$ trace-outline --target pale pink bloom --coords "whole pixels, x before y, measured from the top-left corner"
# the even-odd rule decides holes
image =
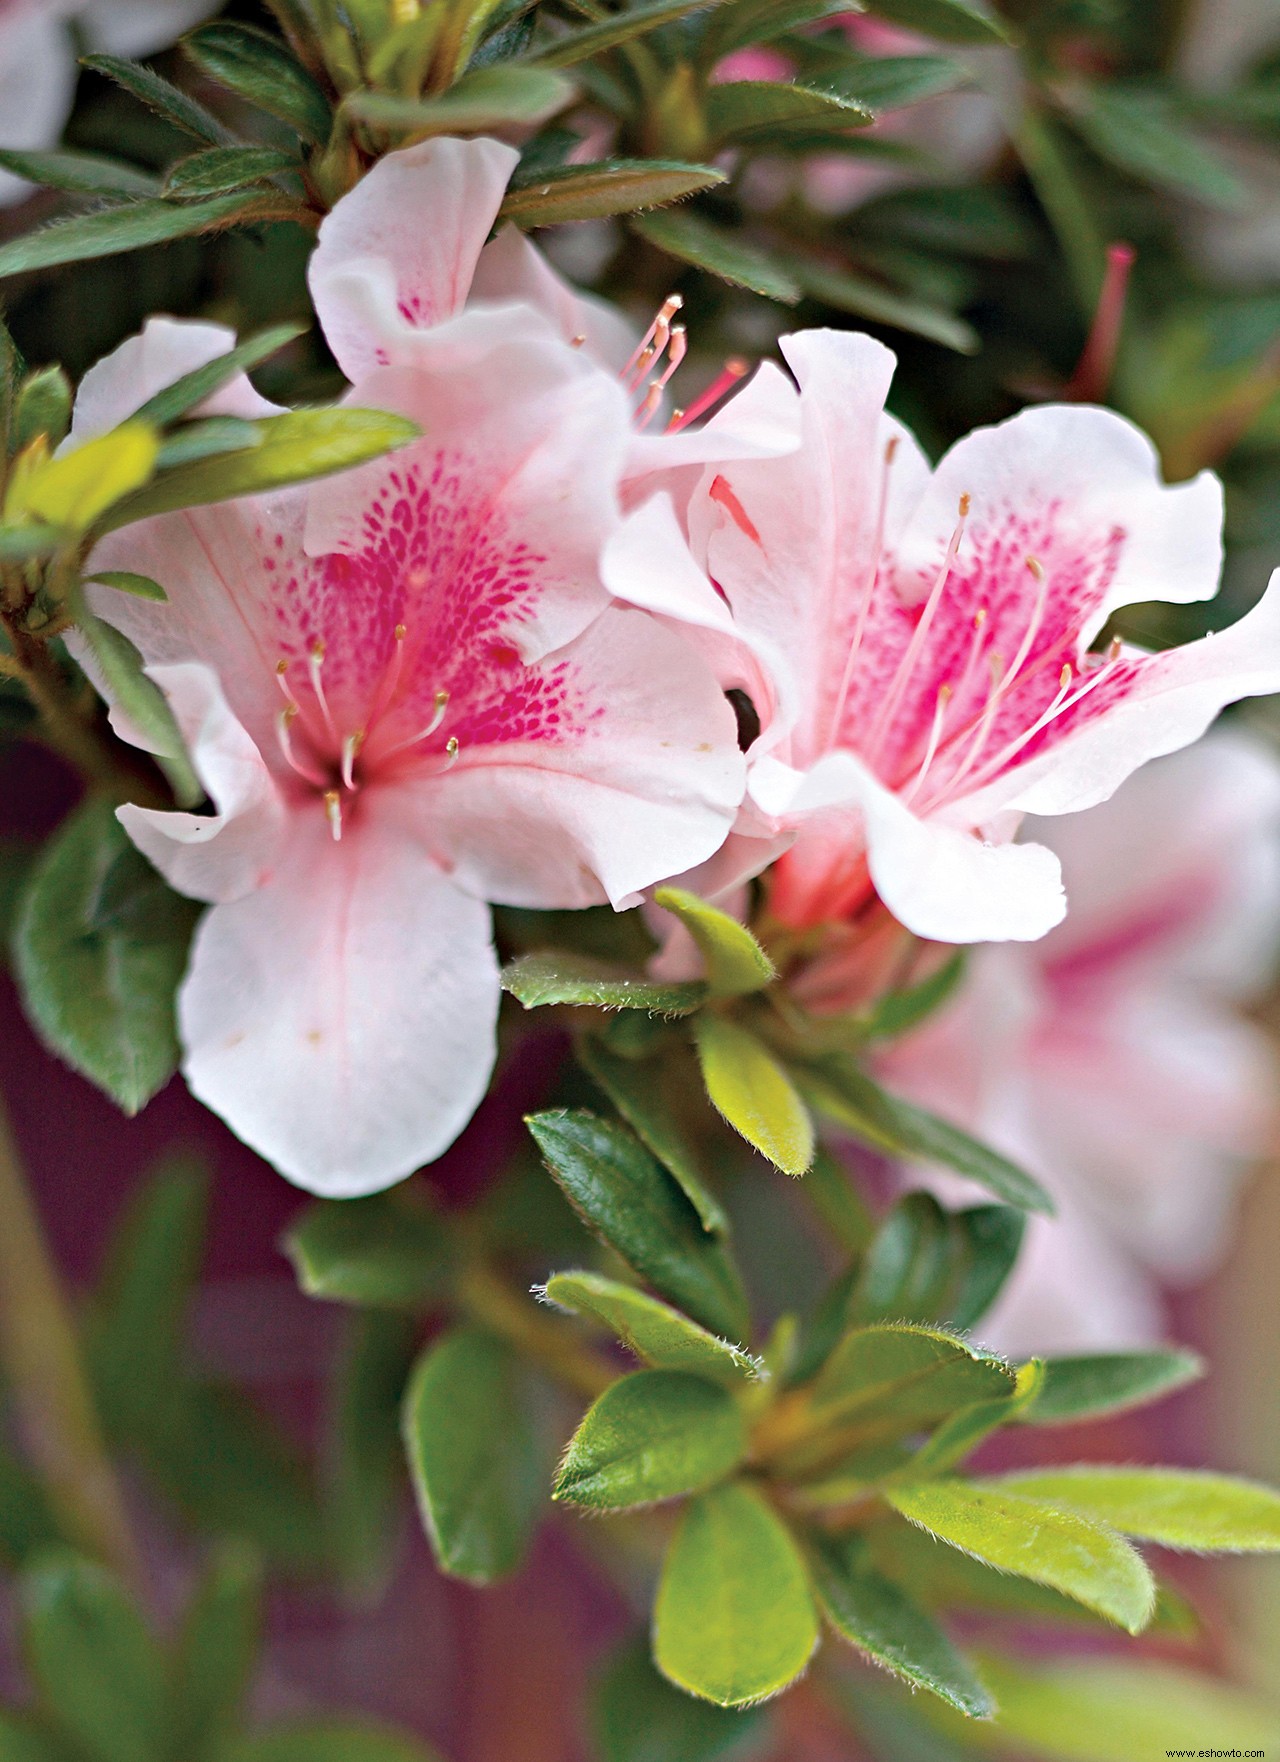
[[[1270,1043],[1236,1012],[1268,986],[1280,937],[1280,766],[1270,749],[1241,734],[1217,730],[1199,744],[1153,764],[1128,781],[1111,801],[1070,820],[1035,825],[1033,834],[1059,853],[1073,904],[1066,922],[1036,944],[975,949],[957,1001],[885,1055],[879,1072],[891,1087],[945,1113],[1033,1169],[1056,1198],[1060,1217],[1031,1220],[1024,1254],[983,1336],[1015,1352],[1085,1350],[1139,1344],[1160,1337],[1164,1317],[1158,1282],[1183,1285],[1204,1275],[1222,1254],[1240,1181],[1276,1127],[1278,1074]],[[960,1184],[942,1180],[947,1196],[955,1199]]]
[[[0,0],[0,148],[44,149],[57,144],[72,105],[76,80],[76,48],[69,26],[73,19],[93,50],[128,56],[146,55],[164,46],[217,8],[218,0]],[[0,207],[18,201],[30,192],[31,185],[0,170]]]
[[[510,307],[503,339],[453,359],[442,345],[428,372],[401,365],[368,371],[349,401],[402,411],[420,423],[424,437],[394,456],[310,488],[162,517],[112,535],[95,554],[94,567],[140,571],[165,585],[167,605],[95,589],[95,608],[132,638],[173,706],[216,810],[212,815],[121,809],[128,833],[179,890],[214,904],[201,923],[178,1005],[185,1073],[194,1092],[295,1182],[335,1197],[381,1189],[440,1153],[464,1125],[488,1086],[499,995],[487,900],[537,908],[632,903],[644,888],[712,853],[729,827],[744,787],[732,716],[709,669],[683,640],[641,612],[612,605],[599,576],[599,550],[619,522],[619,481],[632,434],[625,391],[527,308]],[[231,346],[219,327],[156,320],[85,378],[75,438],[118,420],[161,384]],[[215,401],[222,412],[257,413],[262,403],[243,381]]]
[[[726,686],[748,691],[763,730],[751,752],[748,808],[726,853],[701,881],[714,894],[781,853],[771,876],[770,909],[781,922],[800,928],[842,918],[875,892],[905,927],[924,937],[951,943],[1038,938],[1065,912],[1058,858],[1043,842],[1012,842],[1023,814],[1069,814],[1104,800],[1143,762],[1193,742],[1228,701],[1280,689],[1280,574],[1256,608],[1229,630],[1164,654],[1092,647],[1114,609],[1150,599],[1181,603],[1212,597],[1220,568],[1221,488],[1212,474],[1166,488],[1149,441],[1119,416],[1100,408],[1039,406],[961,440],[932,471],[910,435],[883,410],[894,357],[868,337],[818,330],[783,339],[782,350],[799,383],[804,443],[786,458],[708,466],[684,514],[692,552],[670,498],[653,496],[611,545],[605,575],[616,594],[696,627]]]

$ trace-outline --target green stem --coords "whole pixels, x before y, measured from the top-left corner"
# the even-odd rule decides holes
[[[594,1400],[619,1377],[612,1363],[570,1337],[552,1317],[540,1311],[529,1299],[515,1292],[490,1268],[475,1262],[461,1275],[458,1291],[460,1303],[472,1318],[588,1400]]]
[[[139,1582],[139,1564],[115,1474],[108,1457],[83,1366],[75,1326],[20,1165],[5,1112],[0,1103],[0,1357],[13,1393],[24,1443],[65,1536],[133,1583]]]

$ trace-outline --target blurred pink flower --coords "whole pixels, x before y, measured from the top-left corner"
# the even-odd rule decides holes
[[[340,360],[362,376],[348,401],[404,412],[424,435],[398,454],[312,488],[161,517],[112,535],[95,553],[94,567],[140,571],[165,585],[167,605],[95,589],[95,609],[130,637],[171,702],[216,809],[212,815],[121,809],[128,833],[179,890],[214,904],[201,923],[178,1004],[185,1072],[193,1091],[293,1181],[335,1197],[384,1188],[442,1152],[468,1119],[489,1083],[499,991],[487,900],[534,908],[634,903],[643,889],[711,855],[730,826],[744,787],[733,717],[710,670],[681,637],[639,611],[613,605],[599,575],[600,548],[619,525],[621,477],[633,436],[627,393],[528,303],[509,303],[481,341],[471,312],[451,320],[441,290],[465,290],[473,265],[444,215],[428,246],[412,228],[403,237],[422,274],[413,291],[440,321],[421,355],[379,366],[386,331],[362,339],[358,317],[331,290],[376,287],[378,274],[347,276],[332,231],[325,248],[325,319]],[[158,320],[85,377],[74,436],[117,422],[159,386],[232,345],[219,327]],[[262,402],[243,381],[215,401],[223,413],[260,414]],[[370,311],[393,330],[409,302],[406,278],[395,301]]]
[[[128,56],[147,55],[174,41],[184,31],[218,8],[218,0],[0,0],[0,148],[44,149],[56,145],[71,108],[77,76],[75,43],[68,26],[73,18],[92,50]],[[31,185],[0,169],[0,207],[18,201],[30,192]]]
[[[1060,1217],[1029,1220],[1029,1240],[1009,1286],[983,1330],[985,1339],[1017,1353],[1112,1348],[1159,1339],[1163,1320],[1159,1281],[1182,1285],[1207,1273],[1223,1251],[1236,1192],[1251,1160],[1263,1153],[1277,1122],[1277,1064],[1268,1038],[1236,1013],[1269,984],[1280,939],[1280,765],[1272,751],[1242,734],[1218,730],[1199,744],[1141,770],[1109,802],[1073,819],[1028,827],[1060,856],[1072,906],[1067,921],[1035,945],[975,949],[957,1001],[883,1057],[880,1073],[892,1087],[956,1119],[1032,1168],[1055,1195]],[[954,1200],[961,1184],[943,1176],[939,1183]]]
[[[1044,842],[1012,842],[1023,813],[1070,814],[1104,800],[1143,762],[1196,740],[1226,702],[1280,689],[1280,573],[1258,606],[1230,630],[1163,654],[1093,646],[1113,610],[1138,601],[1203,601],[1215,593],[1220,565],[1221,486],[1211,474],[1167,488],[1148,440],[1113,412],[1080,406],[1037,406],[959,442],[932,471],[909,433],[883,409],[894,357],[866,336],[813,330],[781,341],[800,387],[802,447],[784,458],[708,466],[682,517],[667,496],[653,496],[609,545],[605,577],[618,596],[696,627],[725,684],[750,694],[762,728],[749,756],[748,807],[729,846],[697,883],[714,895],[776,858],[768,896],[774,917],[797,928],[843,918],[875,891],[902,925],[925,938],[954,943],[1036,939],[1065,913],[1058,858]]]

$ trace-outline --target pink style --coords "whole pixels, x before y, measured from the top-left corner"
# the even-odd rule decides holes
[[[1160,655],[1101,640],[1110,614],[1133,601],[1202,601],[1215,593],[1220,565],[1221,487],[1210,474],[1167,488],[1148,440],[1115,413],[1081,406],[1039,406],[959,442],[932,471],[912,436],[884,409],[894,357],[869,337],[808,331],[781,342],[797,383],[802,445],[785,458],[708,465],[684,504],[654,496],[610,547],[606,576],[618,595],[695,626],[725,685],[746,689],[760,714],[761,732],[749,756],[748,805],[724,854],[696,880],[714,894],[776,860],[769,909],[782,924],[803,928],[851,915],[876,892],[902,924],[920,936],[952,943],[1038,939],[1066,910],[1057,857],[1042,844],[1012,842],[1024,814],[1067,814],[1102,801],[1144,761],[1195,741],[1227,701],[1280,688],[1280,579],[1233,629]]]
[[[499,988],[487,901],[542,908],[635,903],[645,889],[712,856],[734,821],[746,777],[732,714],[709,667],[681,635],[640,611],[615,604],[599,575],[602,548],[620,527],[634,397],[583,348],[570,346],[559,319],[572,296],[539,262],[527,299],[531,246],[503,247],[518,271],[511,297],[461,311],[475,256],[446,225],[408,232],[415,255],[408,269],[367,254],[385,193],[375,172],[334,211],[322,235],[314,278],[321,319],[345,367],[362,375],[348,401],[408,414],[423,437],[396,455],[307,489],[164,517],[111,536],[93,566],[137,570],[164,584],[166,605],[95,589],[95,609],[129,636],[174,707],[215,814],[120,810],[128,833],[178,890],[209,902],[178,1003],[185,1072],[193,1091],[293,1181],[335,1197],[382,1189],[442,1152],[470,1117],[491,1077]],[[75,438],[109,427],[160,385],[231,347],[231,334],[213,326],[157,320],[85,377]],[[495,209],[512,155],[496,143],[434,143],[436,166],[453,155],[493,173]],[[259,414],[263,403],[243,380],[213,401],[224,412]],[[396,297],[380,305],[371,292],[392,277]],[[416,329],[401,317],[411,284]],[[549,290],[559,317],[539,307]]]

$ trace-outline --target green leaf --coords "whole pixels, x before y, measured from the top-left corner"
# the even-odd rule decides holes
[[[682,1370],[731,1387],[760,1376],[761,1363],[737,1346],[721,1340],[668,1305],[615,1280],[589,1272],[556,1273],[540,1293],[553,1304],[596,1319],[619,1338],[632,1351],[658,1368]]]
[[[15,932],[15,967],[29,1018],[47,1045],[84,1076],[106,1091],[128,1114],[136,1113],[168,1081],[179,1059],[173,1000],[186,965],[188,944],[199,908],[171,893],[131,845],[108,803],[92,797],[65,822],[34,866],[25,890]],[[94,916],[103,888],[126,875],[137,897],[148,901],[146,912],[125,922],[95,927]]]
[[[740,1274],[721,1242],[704,1231],[695,1211],[659,1163],[625,1125],[604,1120],[583,1110],[557,1110],[530,1116],[526,1122],[554,1178],[584,1223],[661,1294],[713,1332],[741,1341],[748,1337],[750,1322]]]
[[[747,1437],[743,1414],[733,1397],[722,1387],[681,1372],[648,1369],[623,1378],[606,1390],[588,1411],[567,1450],[556,1479],[553,1498],[601,1510],[621,1510],[701,1491],[730,1475],[746,1453]]]
[[[884,1488],[882,1497],[903,1516],[940,1539],[988,1564],[1060,1591],[1136,1635],[1151,1621],[1155,1603],[1155,1583],[1139,1554],[1115,1532],[1074,1513],[1064,1512],[1022,1495],[953,1479]]]
[[[352,407],[293,411],[254,423],[262,441],[253,451],[219,456],[159,474],[143,491],[116,505],[98,530],[102,533],[159,514],[267,491],[352,468],[415,440],[420,431],[409,419],[387,412]]]
[[[761,1754],[761,1746],[771,1747],[769,1727],[764,1714],[752,1709],[726,1710],[695,1699],[670,1685],[654,1668],[647,1639],[641,1638],[622,1647],[609,1662],[593,1696],[592,1725],[600,1762],[713,1762],[745,1762]]]
[[[1022,1417],[1025,1423],[1036,1425],[1070,1424],[1154,1402],[1204,1376],[1204,1365],[1197,1355],[1184,1351],[1156,1351],[1143,1353],[1088,1355],[1047,1359],[1044,1383],[1034,1403]]]
[[[950,1291],[941,1319],[960,1331],[975,1326],[994,1304],[1016,1264],[1025,1231],[1025,1214],[1013,1207],[983,1204],[953,1213],[950,1221],[959,1264],[957,1285]]]
[[[1022,1410],[1032,1403],[1043,1380],[1043,1363],[1033,1359],[1018,1370],[1015,1387],[997,1399],[976,1403],[961,1409],[943,1422],[904,1468],[899,1479],[915,1479],[924,1474],[938,1475],[950,1470],[970,1454],[989,1435],[1014,1421]]]
[[[621,13],[567,32],[532,51],[526,59],[542,66],[564,67],[595,58],[661,26],[682,18],[695,11],[708,9],[722,3],[722,0],[649,0],[646,4],[633,5]]]
[[[828,1151],[819,1144],[804,1181],[804,1193],[844,1252],[853,1256],[861,1255],[867,1247],[875,1228],[874,1221],[847,1169]]]
[[[713,167],[674,161],[615,159],[544,170],[534,183],[509,187],[497,220],[510,221],[524,229],[585,219],[604,218],[663,206],[725,182],[727,174]],[[0,250],[0,273],[3,269],[3,254]]]
[[[206,793],[189,759],[175,717],[161,689],[146,675],[141,654],[125,634],[87,610],[80,611],[78,628],[94,658],[108,700],[122,709],[134,727],[140,731],[169,782],[178,806],[188,808],[200,802]]]
[[[931,1194],[917,1191],[903,1196],[889,1211],[868,1248],[851,1301],[849,1319],[861,1322],[895,1319],[925,1322],[938,1319],[952,1275],[951,1254],[952,1241],[948,1216]]]
[[[307,328],[304,324],[286,323],[268,328],[245,339],[210,362],[182,376],[151,397],[133,413],[133,418],[164,429],[189,414],[241,375],[249,372],[303,334]]]
[[[746,80],[712,84],[707,93],[705,108],[707,127],[715,148],[739,141],[748,145],[764,141],[784,141],[790,129],[838,133],[873,123],[874,115],[862,105],[836,94],[805,86],[767,81]]]
[[[981,1484],[998,1492],[1004,1489],[1099,1520],[1124,1534],[1172,1548],[1204,1552],[1280,1552],[1280,1492],[1243,1478],[1202,1471],[1087,1464],[1063,1468],[1018,1472]]]
[[[231,146],[208,148],[174,164],[168,172],[164,192],[166,196],[185,200],[213,196],[271,180],[283,175],[300,173],[301,165],[296,155],[273,148]]]
[[[958,949],[921,981],[903,989],[886,993],[859,1019],[858,1026],[868,1040],[891,1039],[909,1031],[931,1016],[954,994],[965,974],[967,962],[967,950]]]
[[[174,1726],[170,1753],[186,1762],[211,1762],[222,1756],[222,1744],[233,1735],[255,1666],[259,1640],[262,1573],[255,1551],[233,1541],[221,1544],[212,1557],[188,1607],[174,1666]]]
[[[872,14],[913,31],[945,41],[978,45],[1010,42],[1010,33],[998,18],[961,0],[865,0],[865,9]]]
[[[368,1310],[350,1317],[344,1346],[336,1364],[331,1398],[326,1511],[332,1548],[346,1588],[367,1593],[380,1587],[390,1570],[405,1474],[399,1419],[404,1391],[416,1355],[420,1328],[411,1316]]]
[[[181,423],[163,440],[157,460],[157,470],[163,470],[222,454],[260,446],[261,434],[250,420],[228,417],[215,417],[207,420]]]
[[[677,887],[665,886],[655,893],[655,903],[678,918],[693,939],[703,959],[711,995],[718,998],[730,998],[746,995],[769,985],[778,975],[774,964],[745,926],[697,895]]]
[[[289,1229],[282,1244],[297,1274],[299,1286],[308,1296],[342,1302],[389,1307],[417,1306],[437,1300],[448,1287],[450,1244],[442,1224],[419,1198],[409,1201],[399,1195],[379,1194],[358,1199],[314,1202]]]
[[[861,1651],[914,1686],[928,1690],[970,1718],[988,1719],[996,1711],[993,1699],[946,1634],[901,1588],[870,1566],[861,1537],[818,1539],[813,1544],[816,1587],[824,1614],[839,1634]]]
[[[130,1197],[112,1233],[101,1280],[93,1301],[87,1346],[96,1402],[110,1438],[124,1445],[149,1428],[180,1376],[188,1317],[204,1253],[210,1181],[200,1162],[176,1156],[163,1162]]]
[[[33,1553],[59,1541],[59,1531],[40,1483],[7,1448],[0,1448],[0,1557],[10,1569],[24,1564]],[[5,1754],[0,1744],[0,1756]]]
[[[786,1174],[803,1175],[813,1160],[815,1142],[811,1117],[784,1068],[752,1033],[721,1017],[705,1013],[696,1018],[694,1033],[703,1079],[712,1103],[735,1130]]]
[[[300,1721],[271,1728],[257,1735],[236,1739],[219,1753],[218,1762],[439,1762],[436,1753],[414,1739],[388,1728],[369,1723],[339,1719]]]
[[[896,292],[883,283],[858,274],[846,268],[812,258],[796,256],[790,265],[804,293],[840,310],[917,335],[963,354],[975,353],[980,341],[972,327],[954,314],[913,297]]]
[[[161,1762],[165,1732],[166,1688],[161,1657],[135,1607],[115,1580],[102,1569],[65,1549],[52,1549],[23,1573],[19,1588],[24,1655],[47,1720],[94,1762]]]
[[[522,955],[502,969],[502,987],[528,1009],[555,1004],[614,1009],[639,1009],[671,1017],[692,1013],[705,1000],[709,989],[701,982],[662,984],[588,957],[558,950]]]
[[[332,125],[332,111],[322,90],[300,64],[275,38],[249,27],[222,21],[204,27],[183,40],[183,51],[205,75],[259,109],[288,124],[304,140],[317,145],[327,141]]]
[[[542,1466],[519,1388],[520,1367],[504,1344],[476,1328],[458,1328],[442,1336],[421,1356],[405,1395],[403,1422],[412,1480],[425,1526],[440,1570],[475,1584],[486,1584],[518,1568],[536,1523],[544,1486]]]
[[[1246,200],[1245,189],[1229,165],[1182,124],[1168,95],[1154,88],[1116,83],[1080,86],[1071,116],[1082,136],[1100,156],[1124,172],[1172,193],[1227,210],[1241,209]]]
[[[248,191],[187,203],[175,203],[162,199],[141,199],[61,220],[0,245],[0,278],[36,270],[96,259],[256,220],[290,218],[302,212],[298,203],[281,193]]]
[[[8,1762],[83,1762],[83,1752],[73,1751],[52,1733],[30,1721],[0,1710],[0,1755]]]
[[[946,1121],[883,1090],[851,1058],[839,1054],[825,1056],[797,1072],[806,1093],[820,1109],[855,1136],[890,1155],[941,1163],[977,1183],[1017,1209],[1053,1213],[1053,1202],[1042,1186],[1023,1170]]]
[[[34,372],[23,379],[17,391],[14,409],[12,447],[14,452],[20,452],[38,437],[44,436],[51,450],[59,445],[69,430],[74,396],[70,381],[61,367],[51,366]]]
[[[0,563],[21,563],[53,556],[65,543],[64,536],[57,529],[36,524],[7,528],[0,524]]]
[[[926,1422],[941,1419],[963,1407],[1012,1394],[1016,1375],[1004,1361],[945,1331],[906,1324],[884,1324],[854,1330],[836,1347],[811,1387],[813,1410],[829,1423],[857,1421],[858,1426],[890,1420],[905,1433]]]
[[[703,39],[700,58],[704,65],[712,65],[737,49],[773,39],[809,24],[849,15],[848,0],[731,0],[730,4],[721,7],[710,20]]]
[[[50,151],[33,151],[5,148],[0,150],[0,167],[35,184],[68,192],[101,196],[131,197],[157,195],[161,187],[161,179],[155,173],[102,155],[66,149]]]
[[[132,572],[107,570],[86,578],[88,582],[109,586],[137,597],[159,603],[166,603],[168,598],[166,590],[149,577]]]
[[[790,1533],[764,1497],[747,1483],[733,1482],[691,1499],[669,1546],[658,1588],[654,1619],[655,1660],[661,1672],[682,1689],[722,1706],[742,1706],[777,1693],[803,1671],[820,1638],[818,1620],[806,1566]]]
[[[696,212],[670,212],[631,220],[631,230],[671,256],[714,275],[722,280],[784,304],[796,304],[804,291],[789,270],[787,259],[749,244],[736,233],[712,223]]]
[[[22,356],[0,314],[0,460],[6,461],[14,449],[14,422],[23,369]]]
[[[118,84],[180,131],[214,146],[234,145],[234,139],[213,114],[169,82],[141,63],[106,54],[93,54],[82,58],[82,64]]]
[[[1078,1659],[1053,1664],[992,1658],[983,1661],[983,1670],[1000,1704],[999,1734],[1011,1747],[1059,1762],[1134,1762],[1138,1758],[1222,1753],[1273,1754],[1280,1748],[1280,1718],[1273,1702],[1186,1667],[1147,1660],[1131,1663],[1100,1659]]]
[[[641,1063],[615,1055],[597,1036],[583,1036],[577,1046],[577,1059],[643,1142],[673,1176],[697,1212],[704,1229],[722,1234],[728,1230],[728,1216],[709,1186],[702,1156],[679,1118],[680,1093],[670,1091],[686,1061],[681,1047],[679,1069],[669,1060]]]
[[[399,135],[401,145],[445,134],[478,132],[514,124],[539,125],[565,106],[575,94],[571,81],[542,67],[502,64],[474,70],[438,98],[405,98],[379,92],[357,91],[344,100],[343,112],[358,122]]]
[[[49,458],[30,462],[21,459],[10,480],[4,504],[6,519],[33,518],[74,532],[86,532],[109,507],[146,483],[154,472],[160,440],[149,424],[132,419],[117,428]]]
[[[887,56],[820,53],[804,61],[806,77],[878,113],[897,110],[968,84],[972,76],[964,65],[948,57],[936,55],[911,55]]]

